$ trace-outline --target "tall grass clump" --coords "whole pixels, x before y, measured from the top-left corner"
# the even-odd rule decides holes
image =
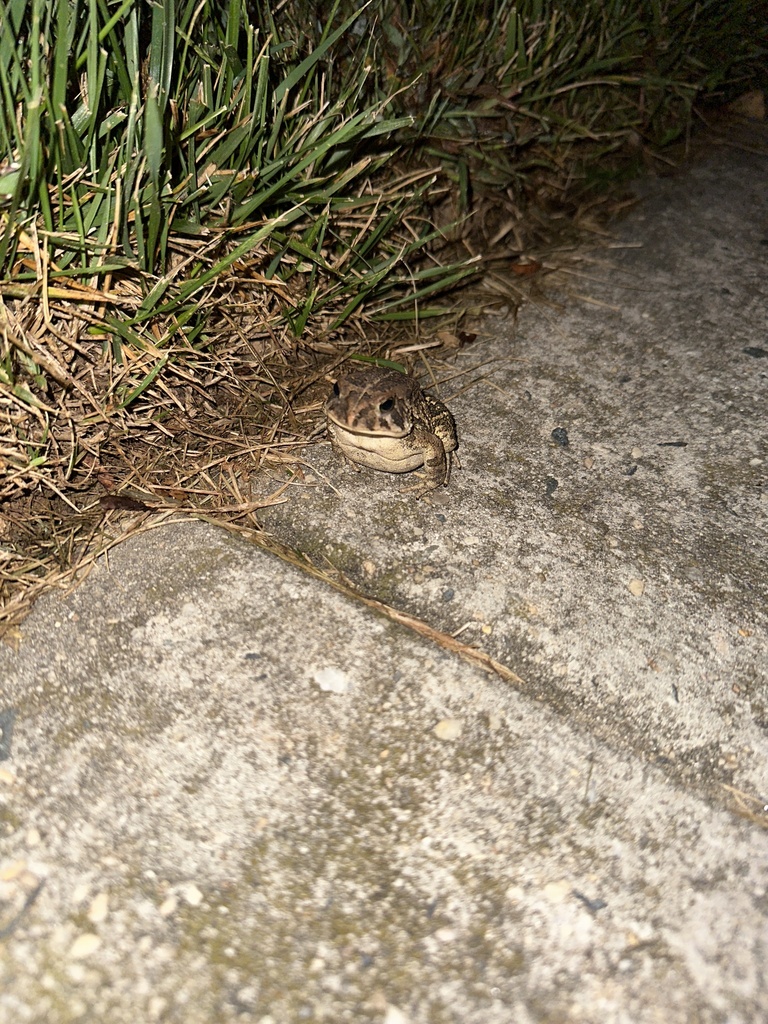
[[[764,0],[656,0],[636,4],[627,0],[517,0],[425,0],[417,4],[383,0],[361,16],[371,25],[378,18],[377,84],[381,92],[394,95],[395,109],[415,119],[408,135],[412,153],[440,160],[469,205],[473,189],[513,187],[518,195],[549,193],[569,201],[583,189],[605,181],[605,173],[636,169],[641,148],[663,148],[690,132],[695,104],[727,101],[768,78],[768,3]],[[281,8],[286,19],[307,7],[301,0]],[[353,9],[355,0],[344,0],[342,10]]]
[[[357,19],[356,12],[334,23],[335,8],[312,44],[282,35],[264,4],[257,19],[237,0],[224,6],[174,2],[107,4],[101,0],[4,0],[0,50],[4,207],[0,229],[0,266],[3,270],[6,326],[2,385],[26,451],[9,452],[13,474],[4,489],[45,480],[40,467],[50,451],[52,406],[43,396],[56,386],[83,397],[82,369],[101,377],[88,396],[95,418],[108,421],[125,412],[123,426],[138,426],[128,414],[142,418],[140,399],[214,353],[216,342],[208,329],[222,292],[247,320],[260,319],[260,335],[270,341],[324,336],[338,329],[365,303],[382,315],[396,315],[406,279],[411,302],[459,279],[465,271],[424,266],[404,271],[411,256],[428,245],[432,229],[407,222],[434,173],[394,174],[376,190],[370,184],[396,150],[396,134],[412,122],[410,115],[394,116],[388,99],[369,86],[372,37],[358,37],[342,78],[337,72],[332,52]],[[70,457],[65,480],[77,467]],[[53,330],[60,309],[65,321]]]

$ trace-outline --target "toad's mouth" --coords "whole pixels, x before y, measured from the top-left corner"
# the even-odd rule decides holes
[[[411,426],[407,425],[402,428],[396,428],[385,425],[375,425],[369,426],[364,423],[351,424],[347,421],[338,419],[332,412],[328,411],[328,418],[337,429],[351,435],[366,437],[402,438],[411,433]]]

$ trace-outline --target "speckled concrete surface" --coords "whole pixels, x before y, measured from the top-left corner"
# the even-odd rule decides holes
[[[19,652],[0,651],[0,1020],[49,1024],[77,1022],[360,1021],[381,1024],[536,1024],[540,1022],[749,1024],[768,1017],[768,566],[768,395],[768,139],[757,127],[748,148],[722,147],[680,177],[647,185],[648,198],[619,229],[625,248],[609,249],[577,288],[593,301],[524,309],[515,330],[495,319],[456,361],[457,387],[474,382],[450,402],[460,426],[462,470],[432,502],[401,496],[397,478],[346,470],[323,443],[306,450],[307,476],[264,520],[278,536],[335,565],[363,590],[481,648],[522,677],[519,686],[484,672],[266,553],[200,523],[168,525],[125,542],[74,593],[44,598],[26,624]]]
[[[460,426],[462,469],[427,511],[400,496],[398,478],[342,468],[326,446],[308,453],[319,480],[304,488],[298,501],[266,511],[264,521],[284,539],[329,560],[364,590],[378,594],[452,633],[455,629],[525,677],[532,692],[618,746],[666,763],[669,771],[689,785],[713,789],[729,784],[765,796],[768,774],[768,155],[724,147],[680,178],[648,184],[649,197],[619,229],[618,247],[581,266],[577,289],[593,301],[525,308],[516,327],[488,322],[478,343],[461,353],[451,371],[461,394],[450,403]]]

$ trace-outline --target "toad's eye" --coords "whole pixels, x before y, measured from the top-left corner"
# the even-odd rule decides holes
[[[394,408],[394,398],[391,397],[380,403],[379,408],[381,412],[386,413],[390,411]]]

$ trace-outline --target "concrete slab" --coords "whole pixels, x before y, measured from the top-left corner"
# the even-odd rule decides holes
[[[359,588],[481,648],[523,678],[520,685],[481,670],[267,553],[201,523],[167,525],[124,543],[74,593],[43,599],[25,625],[21,648],[0,657],[0,1021],[36,1022],[368,1021],[387,1024],[594,1022],[745,1024],[768,1018],[768,668],[767,387],[768,141],[758,128],[746,148],[724,147],[679,178],[649,184],[646,203],[620,228],[623,241],[644,247],[616,249],[579,287],[592,301],[523,310],[516,331],[493,320],[479,343],[456,357],[463,392],[450,402],[460,426],[462,469],[431,503],[400,494],[396,477],[347,471],[323,444],[304,453],[313,470],[265,520],[279,537],[340,568]]]
[[[342,468],[329,448],[317,447],[307,455],[317,474],[295,502],[265,511],[264,520],[283,540],[333,564],[357,585],[486,650],[526,679],[527,689],[613,744],[658,763],[679,780],[718,796],[729,785],[765,797],[768,779],[768,132],[754,131],[747,149],[723,148],[681,177],[646,184],[647,200],[620,229],[617,244],[575,283],[589,301],[526,308],[515,326],[488,322],[481,340],[456,358],[454,411],[460,428],[462,469],[427,510],[401,494],[398,477]]]

